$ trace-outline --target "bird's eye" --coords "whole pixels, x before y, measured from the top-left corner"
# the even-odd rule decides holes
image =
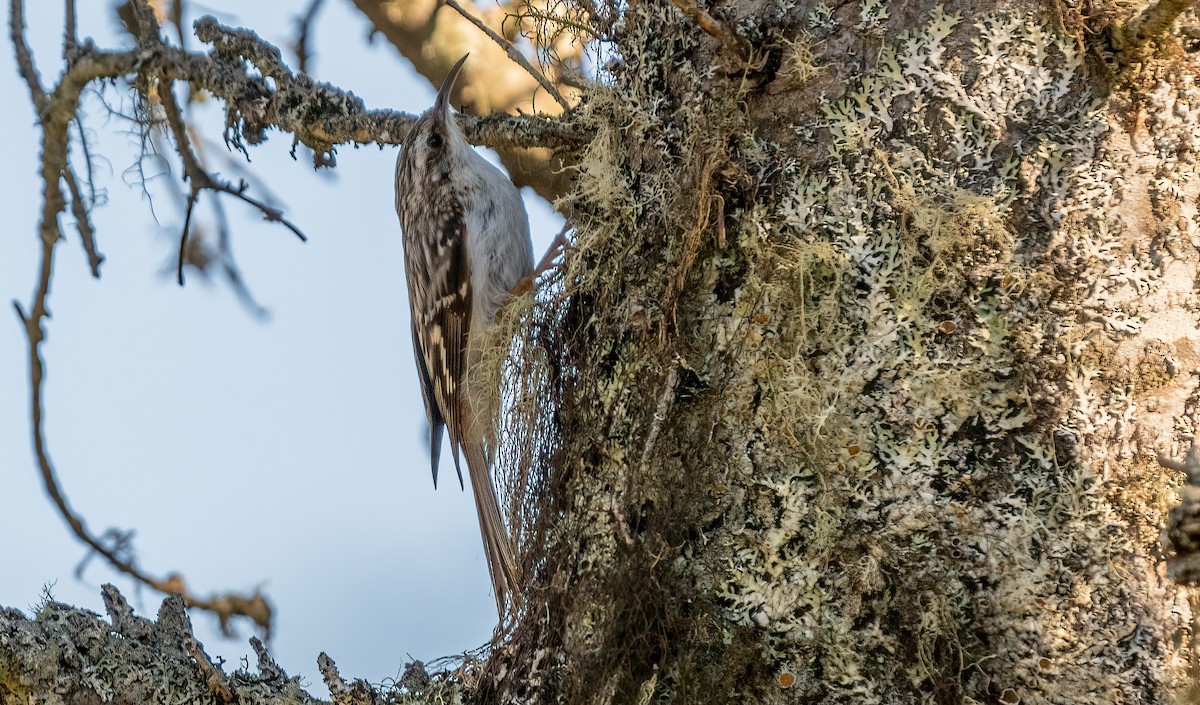
[[[427,139],[427,146],[432,149],[440,149],[443,144],[443,139],[439,134],[433,133]]]

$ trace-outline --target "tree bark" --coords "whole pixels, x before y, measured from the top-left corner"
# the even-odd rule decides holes
[[[1150,19],[1129,30],[1123,5],[1021,2],[801,2],[790,3],[624,4],[613,38],[609,83],[593,86],[564,121],[591,139],[561,207],[574,215],[575,234],[553,294],[507,306],[495,347],[521,356],[496,382],[520,388],[499,443],[499,471],[529,577],[525,611],[483,662],[401,695],[418,700],[488,702],[1168,703],[1183,694],[1197,659],[1190,633],[1192,591],[1168,578],[1162,531],[1185,473],[1159,464],[1157,454],[1183,458],[1195,435],[1200,357],[1197,311],[1200,102],[1194,47],[1170,33],[1143,38]],[[143,693],[103,668],[126,642],[97,620],[51,605],[33,623],[11,610],[0,616],[0,696],[176,700],[220,680],[168,639],[130,674],[178,658],[192,680],[170,693]],[[51,643],[78,656],[52,661],[69,679],[50,674],[38,651]],[[363,686],[356,696],[330,686],[336,698],[388,698]],[[369,13],[395,4],[357,3]]]
[[[1194,435],[1198,330],[1196,318],[1197,92],[1194,56],[1169,35],[1118,58],[1104,29],[1116,10],[1100,6],[1091,26],[1067,3],[866,3],[726,4],[711,9],[712,36],[670,5],[632,2],[624,13],[611,90],[590,94],[583,117],[597,133],[569,203],[578,218],[577,248],[567,263],[569,341],[559,367],[577,371],[563,405],[564,453],[547,481],[554,499],[540,599],[549,617],[522,624],[503,663],[502,701],[533,680],[565,702],[1170,702],[1193,660],[1187,591],[1166,578],[1159,536],[1182,475],[1157,463],[1155,451],[1180,456]],[[746,59],[730,49],[729,31],[757,49]]]

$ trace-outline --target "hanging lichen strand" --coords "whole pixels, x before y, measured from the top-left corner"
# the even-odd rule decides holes
[[[482,691],[528,701],[607,702],[1048,703],[1169,703],[1191,656],[1186,597],[1159,569],[1157,535],[1178,478],[1152,462],[1155,449],[1179,456],[1197,399],[1185,373],[1198,364],[1195,155],[1200,153],[1200,94],[1189,55],[1161,48],[1136,75],[1106,69],[1104,50],[1061,19],[976,3],[864,3],[726,6],[716,17],[754,47],[747,59],[707,35],[672,5],[623,6],[609,87],[594,90],[576,118],[596,133],[564,208],[574,214],[578,234],[557,299],[558,347],[538,358],[560,370],[549,398],[560,441],[541,443],[538,482],[549,489],[547,504],[517,517],[541,573],[524,620],[492,662]]]

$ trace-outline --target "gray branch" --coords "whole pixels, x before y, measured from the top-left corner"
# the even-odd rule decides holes
[[[105,51],[89,46],[83,48],[49,101],[48,111],[73,114],[83,89],[93,81],[135,75],[163,80],[184,81],[219,98],[226,105],[227,139],[236,147],[263,142],[270,127],[292,133],[297,141],[313,149],[320,164],[329,163],[334,146],[350,143],[400,144],[416,116],[392,110],[370,110],[352,93],[315,80],[305,74],[293,74],[282,61],[280,50],[248,30],[229,28],[206,16],[195,22],[196,36],[213,47],[211,53],[194,53],[161,44],[122,52]],[[488,147],[540,147],[561,148],[582,145],[587,136],[568,123],[540,117],[500,115],[477,117],[459,115],[459,121],[471,142]],[[248,75],[243,62],[252,63],[264,76]]]
[[[164,599],[155,622],[137,615],[114,585],[103,585],[102,590],[108,621],[89,611],[50,601],[39,607],[33,620],[15,608],[0,608],[0,702],[35,702],[52,693],[57,697],[50,702],[87,703],[100,702],[148,704],[189,702],[249,705],[329,705],[303,690],[299,677],[290,677],[272,659],[260,639],[250,638],[257,662],[253,670],[247,665],[229,674],[205,652],[204,647],[195,637],[183,599],[175,594]],[[429,675],[420,661],[406,665],[405,676],[391,687],[379,689],[360,679],[345,681],[331,658],[322,652],[316,660],[319,673],[332,694],[333,705],[380,705],[397,702],[446,702],[465,696],[463,681],[448,670]]]
[[[0,700],[7,702],[31,702],[52,692],[63,702],[163,703],[168,702],[236,702],[246,705],[285,703],[300,705],[322,703],[301,688],[297,678],[290,678],[277,668],[263,668],[260,653],[260,667],[254,672],[244,668],[227,675],[205,652],[193,634],[190,620],[179,596],[166,597],[155,622],[137,616],[113,585],[104,585],[103,594],[110,623],[88,611],[51,601],[43,605],[32,620],[16,609],[0,609]]]

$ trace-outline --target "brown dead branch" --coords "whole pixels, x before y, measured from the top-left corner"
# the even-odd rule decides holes
[[[749,54],[748,47],[746,41],[698,5],[697,0],[672,0],[676,7],[699,27],[702,31],[719,40],[724,47],[736,55],[740,60],[745,61]]]
[[[571,105],[547,79],[541,72],[534,68],[524,56],[509,41],[486,25],[477,17],[466,10],[454,0],[444,0],[445,3],[482,31],[498,45],[504,49],[509,58],[519,65],[536,80],[539,84],[565,111],[570,109]]]

